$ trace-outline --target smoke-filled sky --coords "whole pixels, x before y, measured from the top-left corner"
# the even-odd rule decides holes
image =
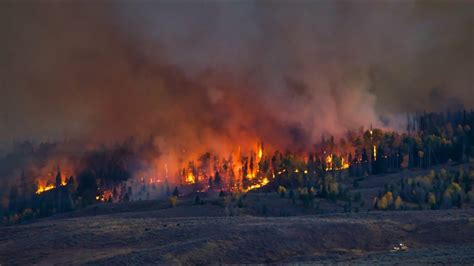
[[[24,140],[45,141],[75,139],[92,143],[121,139],[129,136],[142,137],[153,134],[160,146],[204,147],[217,150],[240,141],[262,139],[273,146],[307,145],[320,139],[322,134],[342,135],[346,130],[371,125],[396,128],[401,124],[397,115],[419,110],[442,111],[446,108],[474,108],[473,84],[474,62],[474,3],[467,1],[244,1],[98,1],[24,1],[0,2],[0,148],[4,149],[13,143]]]

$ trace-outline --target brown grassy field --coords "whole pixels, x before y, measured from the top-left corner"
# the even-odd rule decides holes
[[[448,263],[465,264],[474,262],[474,209],[467,210],[379,212],[311,215],[287,217],[258,217],[241,213],[237,216],[225,217],[223,208],[213,204],[193,205],[184,204],[175,208],[170,208],[155,202],[143,202],[118,205],[106,204],[88,209],[73,215],[52,217],[29,224],[4,227],[0,228],[0,264],[110,264],[190,263],[194,264],[223,263],[269,263],[276,262],[289,263],[293,262],[330,263],[339,262],[392,264],[397,263]],[[409,251],[393,253],[388,251],[400,241],[409,247]]]
[[[317,206],[305,207],[298,200],[295,204],[288,196],[282,198],[276,193],[250,193],[243,197],[243,207],[226,208],[223,199],[214,195],[204,199],[205,204],[194,205],[194,197],[181,198],[177,207],[172,208],[167,200],[97,204],[74,212],[60,214],[47,218],[36,220],[28,224],[0,227],[0,265],[22,264],[168,264],[173,263],[196,264],[223,263],[315,263],[390,264],[470,264],[474,261],[474,208],[468,206],[464,209],[409,211],[370,211],[373,198],[384,185],[396,182],[403,176],[413,176],[426,173],[426,170],[412,170],[399,173],[365,177],[354,191],[360,191],[365,204],[358,213],[342,213],[344,202],[318,199]],[[408,250],[403,252],[390,252],[391,248],[401,242],[408,246]],[[341,180],[351,187],[353,179]]]

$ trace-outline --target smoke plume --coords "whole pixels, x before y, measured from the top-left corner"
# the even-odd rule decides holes
[[[5,150],[13,143],[24,140],[41,141],[77,140],[91,146],[120,141],[131,136],[138,139],[152,138],[164,157],[174,157],[172,151],[197,154],[207,150],[218,152],[234,149],[236,145],[252,145],[257,139],[272,147],[301,149],[318,141],[322,135],[342,136],[347,130],[371,125],[392,128],[399,127],[398,114],[419,110],[441,111],[450,108],[472,108],[473,40],[473,5],[465,1],[409,1],[384,3],[373,1],[351,2],[343,1],[201,2],[175,1],[63,2],[2,3],[0,11],[0,33],[3,37],[0,46],[0,146]]]

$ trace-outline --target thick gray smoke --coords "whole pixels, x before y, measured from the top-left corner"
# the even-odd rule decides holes
[[[262,139],[268,144],[279,148],[304,147],[319,140],[322,134],[342,135],[346,130],[366,126],[398,127],[397,114],[419,110],[443,110],[447,108],[473,107],[472,87],[473,61],[473,5],[467,1],[440,2],[396,1],[388,3],[365,1],[277,1],[261,2],[187,1],[59,2],[45,2],[39,3],[0,3],[0,10],[0,94],[0,146],[4,149],[13,142],[29,139],[36,141],[78,139],[93,145],[107,141],[115,141],[129,136],[146,137],[153,133],[159,146],[192,150],[226,150],[237,143]]]

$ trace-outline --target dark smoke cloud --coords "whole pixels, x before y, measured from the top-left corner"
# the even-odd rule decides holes
[[[469,109],[474,106],[472,94],[473,54],[473,5],[467,1],[403,2],[342,1],[200,2],[181,1],[135,2],[45,2],[0,3],[0,88],[0,146],[5,148],[13,142],[29,139],[36,141],[78,139],[91,145],[132,136],[139,138],[154,134],[156,143],[165,151],[178,148],[192,150],[226,150],[237,143],[260,138],[279,148],[303,147],[320,139],[321,134],[342,135],[346,130],[368,125],[399,127],[397,114],[418,110],[438,110],[462,106]],[[383,125],[380,116],[392,118],[390,125]]]

